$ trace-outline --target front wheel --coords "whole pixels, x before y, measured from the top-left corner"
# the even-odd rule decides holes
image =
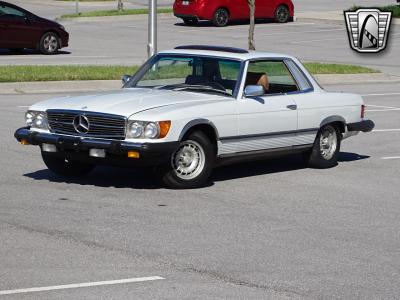
[[[340,150],[341,134],[337,127],[332,125],[326,125],[320,129],[311,152],[308,158],[308,163],[311,167],[318,168],[329,168],[333,167],[337,165],[338,158]]]
[[[222,27],[226,26],[229,22],[229,12],[224,8],[218,8],[214,14],[213,20],[213,24],[218,27]]]
[[[171,156],[171,160],[169,164],[161,167],[160,173],[162,181],[167,187],[176,189],[195,188],[203,186],[207,181],[213,169],[215,158],[215,154],[213,144],[207,136],[203,132],[197,131],[191,134],[184,140],[180,144],[178,148]]]
[[[47,55],[56,54],[58,51],[60,46],[59,42],[59,38],[56,33],[50,32],[48,32],[43,35],[40,42],[40,50],[43,54]]]
[[[290,17],[290,13],[288,7],[284,5],[279,5],[281,6],[278,6],[275,12],[275,21],[278,23],[285,23],[289,21]]]
[[[94,169],[95,166],[90,164],[81,163],[70,161],[64,158],[52,156],[42,151],[42,157],[45,164],[49,170],[58,175],[66,177],[79,177],[85,175]]]

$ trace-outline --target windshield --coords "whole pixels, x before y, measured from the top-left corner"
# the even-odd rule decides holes
[[[201,93],[212,93],[233,96],[239,77],[241,66],[241,61],[210,57],[165,55],[159,55],[150,60],[133,78],[126,87],[134,87],[177,90],[183,90]]]

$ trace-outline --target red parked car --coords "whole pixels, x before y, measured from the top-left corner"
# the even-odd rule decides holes
[[[0,2],[0,48],[4,48],[9,49],[13,52],[20,52],[25,48],[38,49],[44,54],[55,54],[61,47],[68,47],[69,35],[63,26],[53,21],[48,20],[35,15],[15,5],[1,1]]]
[[[173,8],[175,16],[182,19],[185,24],[195,24],[200,20],[209,20],[213,21],[214,25],[219,27],[227,25],[232,20],[249,20],[249,8],[247,0],[175,0]],[[276,22],[283,23],[287,22],[294,17],[294,6],[291,0],[256,0],[256,6],[255,17],[258,19],[266,19],[273,18]]]

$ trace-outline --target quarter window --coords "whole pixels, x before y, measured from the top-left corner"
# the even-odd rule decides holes
[[[291,71],[296,79],[298,83],[299,89],[302,91],[306,91],[312,88],[312,87],[309,81],[305,76],[296,63],[291,60],[288,60],[287,63]]]

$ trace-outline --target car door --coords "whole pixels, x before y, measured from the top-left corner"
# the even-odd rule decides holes
[[[292,96],[287,93],[293,90],[297,90],[297,86],[293,78],[287,68],[283,60],[264,60],[250,61],[247,68],[245,86],[252,85],[263,85],[265,93],[263,96],[255,97],[244,97],[238,101],[238,129],[239,135],[236,141],[236,148],[238,152],[256,151],[290,147],[296,144],[297,118],[297,106]],[[268,79],[262,83],[258,76]]]
[[[3,4],[0,7],[0,25],[1,29],[0,42],[0,46],[4,48],[19,48],[28,47],[32,44],[30,32],[30,23],[28,18],[25,12],[14,7]]]

